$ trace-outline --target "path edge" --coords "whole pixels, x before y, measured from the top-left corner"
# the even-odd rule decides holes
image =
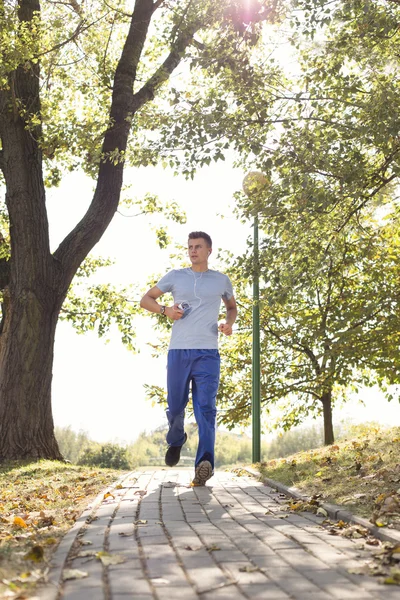
[[[386,527],[378,527],[366,519],[353,514],[342,506],[329,503],[320,503],[320,507],[326,511],[331,519],[338,520],[359,525],[369,530],[371,534],[382,541],[387,541],[396,544],[400,544],[400,531],[392,530]],[[303,494],[295,487],[289,487],[279,482],[264,476],[258,471],[251,467],[245,466],[240,469],[268,485],[272,488],[290,497],[303,501],[307,501],[311,498]]]
[[[111,492],[119,485],[123,483],[128,477],[132,476],[133,470],[123,475],[107,487],[102,490],[84,510],[72,526],[61,539],[56,549],[50,559],[50,567],[45,582],[38,585],[34,592],[35,596],[38,600],[57,600],[60,590],[60,585],[62,582],[62,573],[67,559],[71,549],[77,537],[86,524],[88,518],[95,513],[104,499],[104,495]]]

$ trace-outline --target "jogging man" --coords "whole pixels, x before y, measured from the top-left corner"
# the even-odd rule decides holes
[[[188,402],[189,386],[191,381],[194,413],[198,426],[199,440],[195,463],[195,476],[192,482],[192,486],[203,485],[213,475],[216,419],[216,397],[219,383],[220,367],[220,358],[218,350],[218,331],[227,336],[232,335],[232,326],[236,320],[237,310],[231,283],[227,275],[208,268],[208,260],[212,250],[212,242],[209,234],[200,231],[189,233],[188,252],[192,267],[170,271],[152,288],[143,296],[140,305],[148,311],[161,314],[174,321],[168,355],[167,372],[167,415],[169,426],[167,437],[168,449],[164,460],[168,466],[175,466],[179,462],[181,449],[187,438],[184,428],[185,409]],[[156,300],[165,292],[171,292],[174,300],[174,306],[160,305]],[[218,320],[221,298],[227,309],[225,323],[218,325]]]

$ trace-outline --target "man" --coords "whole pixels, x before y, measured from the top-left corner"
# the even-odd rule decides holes
[[[195,476],[192,482],[192,486],[203,485],[213,475],[216,417],[216,397],[219,383],[220,361],[218,350],[218,331],[227,336],[232,335],[232,326],[236,320],[237,310],[231,283],[227,276],[219,272],[208,268],[208,259],[212,252],[212,242],[210,236],[202,231],[189,233],[188,252],[192,267],[170,271],[152,288],[142,298],[140,305],[148,311],[161,314],[174,321],[168,354],[167,373],[167,415],[169,426],[167,437],[168,449],[164,460],[168,466],[175,466],[179,462],[181,449],[187,438],[184,428],[185,409],[188,402],[189,386],[191,381],[194,413],[198,425],[199,441],[195,462]],[[165,292],[171,292],[174,300],[174,306],[161,305],[156,301]],[[218,321],[221,299],[223,300],[227,310],[225,323],[218,325]]]

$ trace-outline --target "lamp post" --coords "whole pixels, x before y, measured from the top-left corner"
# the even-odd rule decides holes
[[[258,223],[258,214],[257,207],[255,207],[253,229],[253,299],[252,322],[252,463],[261,462],[261,409],[260,386],[260,326],[259,303],[259,256]],[[268,184],[268,180],[264,174],[260,172],[250,172],[245,177],[243,181],[243,190],[248,197],[255,200],[255,205]]]
[[[253,252],[254,267],[253,278],[253,291],[252,330],[252,463],[261,462],[261,409],[260,386],[260,326],[259,303],[259,258],[258,235],[258,214],[255,212],[253,231],[254,235]]]

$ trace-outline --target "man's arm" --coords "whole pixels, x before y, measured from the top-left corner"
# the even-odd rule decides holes
[[[161,305],[156,300],[164,293],[156,285],[143,296],[140,302],[140,306],[150,312],[157,313],[161,313]],[[176,303],[173,307],[166,307],[165,314],[167,316],[173,320],[177,320],[181,318],[183,314],[183,311],[179,309]]]
[[[226,315],[225,324],[220,324],[219,329],[221,332],[228,336],[232,334],[232,326],[236,320],[237,316],[237,307],[235,299],[233,295],[229,300],[223,299],[225,305],[227,310]]]

